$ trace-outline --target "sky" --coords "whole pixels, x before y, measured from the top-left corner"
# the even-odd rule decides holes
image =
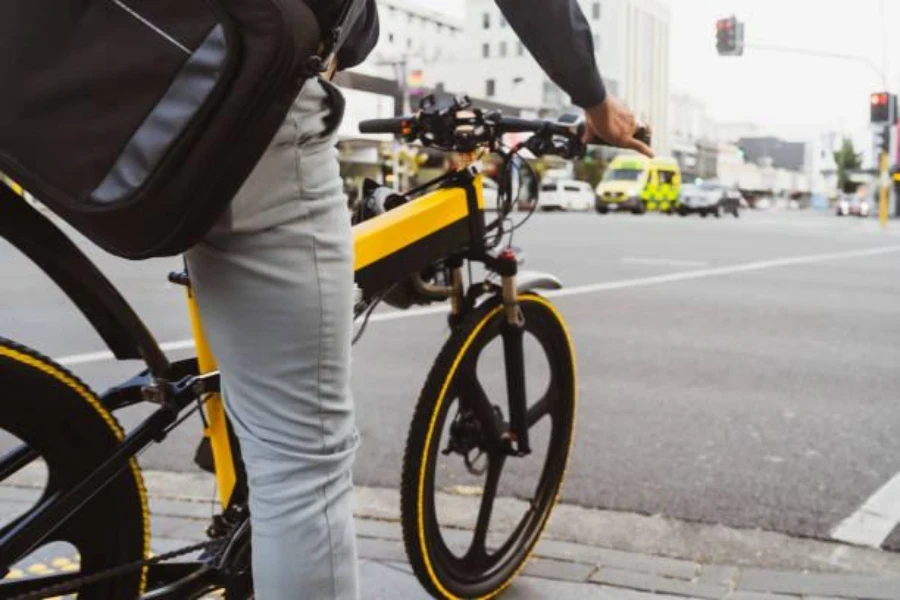
[[[718,121],[757,123],[785,137],[806,138],[828,131],[866,137],[869,93],[882,89],[882,78],[875,70],[863,64],[847,60],[813,57],[748,48],[743,57],[719,57],[715,50],[715,20],[733,14],[745,23],[745,42],[750,46],[778,46],[866,57],[881,67],[884,57],[880,5],[884,3],[887,22],[899,25],[888,37],[888,81],[890,90],[900,91],[900,0],[669,0],[672,8],[670,66],[672,90],[690,94],[704,101],[711,116]],[[465,0],[417,0],[419,4],[462,17],[465,10]]]

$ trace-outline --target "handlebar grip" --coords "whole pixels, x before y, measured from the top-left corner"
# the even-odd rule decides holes
[[[639,126],[633,136],[634,139],[640,141],[649,146],[652,146],[652,137],[650,129],[645,126]],[[603,139],[594,137],[587,143],[594,145],[616,147],[618,146]]]
[[[504,132],[510,133],[529,132],[537,132],[545,125],[545,121],[512,117],[502,117],[499,121],[499,128]]]
[[[404,129],[408,129],[410,123],[409,119],[399,117],[395,118],[362,120],[359,124],[359,129],[361,133],[372,134],[379,134],[383,133],[399,135],[403,133]]]

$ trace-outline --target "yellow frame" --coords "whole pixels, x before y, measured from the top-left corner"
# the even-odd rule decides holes
[[[478,210],[476,215],[469,212],[467,192],[464,187],[442,188],[424,195],[383,214],[354,226],[354,271],[377,267],[378,263],[422,242],[445,229],[473,219],[483,219],[484,202],[483,191],[483,176],[479,174],[473,180]],[[223,508],[228,505],[237,481],[237,474],[227,424],[223,401],[220,394],[211,394],[204,404],[207,424],[204,434],[209,438],[214,461],[219,500]],[[217,364],[204,332],[199,308],[193,294],[188,287],[187,303],[200,374],[217,371]],[[397,277],[407,276],[405,272]]]

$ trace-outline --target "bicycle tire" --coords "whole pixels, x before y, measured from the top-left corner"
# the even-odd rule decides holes
[[[500,323],[506,318],[500,298],[492,298],[474,310],[451,335],[443,347],[429,373],[417,403],[407,439],[403,463],[401,493],[401,521],[406,552],[418,580],[432,596],[443,599],[495,597],[508,587],[526,563],[542,532],[561,490],[573,438],[576,400],[576,378],[574,354],[570,338],[560,315],[548,301],[539,295],[528,293],[519,298],[525,322],[525,329],[553,345],[553,354],[548,356],[557,393],[559,420],[554,416],[549,448],[534,503],[512,535],[519,535],[497,563],[481,572],[468,571],[464,573],[454,566],[436,523],[434,502],[435,464],[439,446],[435,433],[439,436],[449,412],[447,400],[460,366],[470,352],[474,352],[481,341],[497,334]],[[510,544],[511,537],[497,553]]]
[[[48,481],[43,498],[54,490],[69,489],[110,456],[124,435],[123,429],[87,385],[58,364],[28,348],[0,337],[0,390],[16,391],[15,396],[26,401],[28,405],[17,403],[9,393],[0,404],[0,429],[7,431],[38,452],[47,465]],[[78,549],[81,574],[87,574],[143,559],[149,555],[150,525],[147,497],[137,460],[132,458],[129,466],[50,535],[46,542],[61,541],[70,543]],[[107,600],[113,598],[135,598],[144,592],[147,578],[146,569],[138,570],[87,586],[77,592],[77,600]]]

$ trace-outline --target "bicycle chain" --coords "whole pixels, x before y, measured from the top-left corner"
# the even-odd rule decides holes
[[[62,583],[45,587],[39,590],[16,596],[8,600],[37,600],[57,596],[75,591],[86,585],[88,585],[162,562],[190,553],[217,545],[222,545],[223,550],[228,538],[209,540],[146,559],[136,561],[101,571]]]

